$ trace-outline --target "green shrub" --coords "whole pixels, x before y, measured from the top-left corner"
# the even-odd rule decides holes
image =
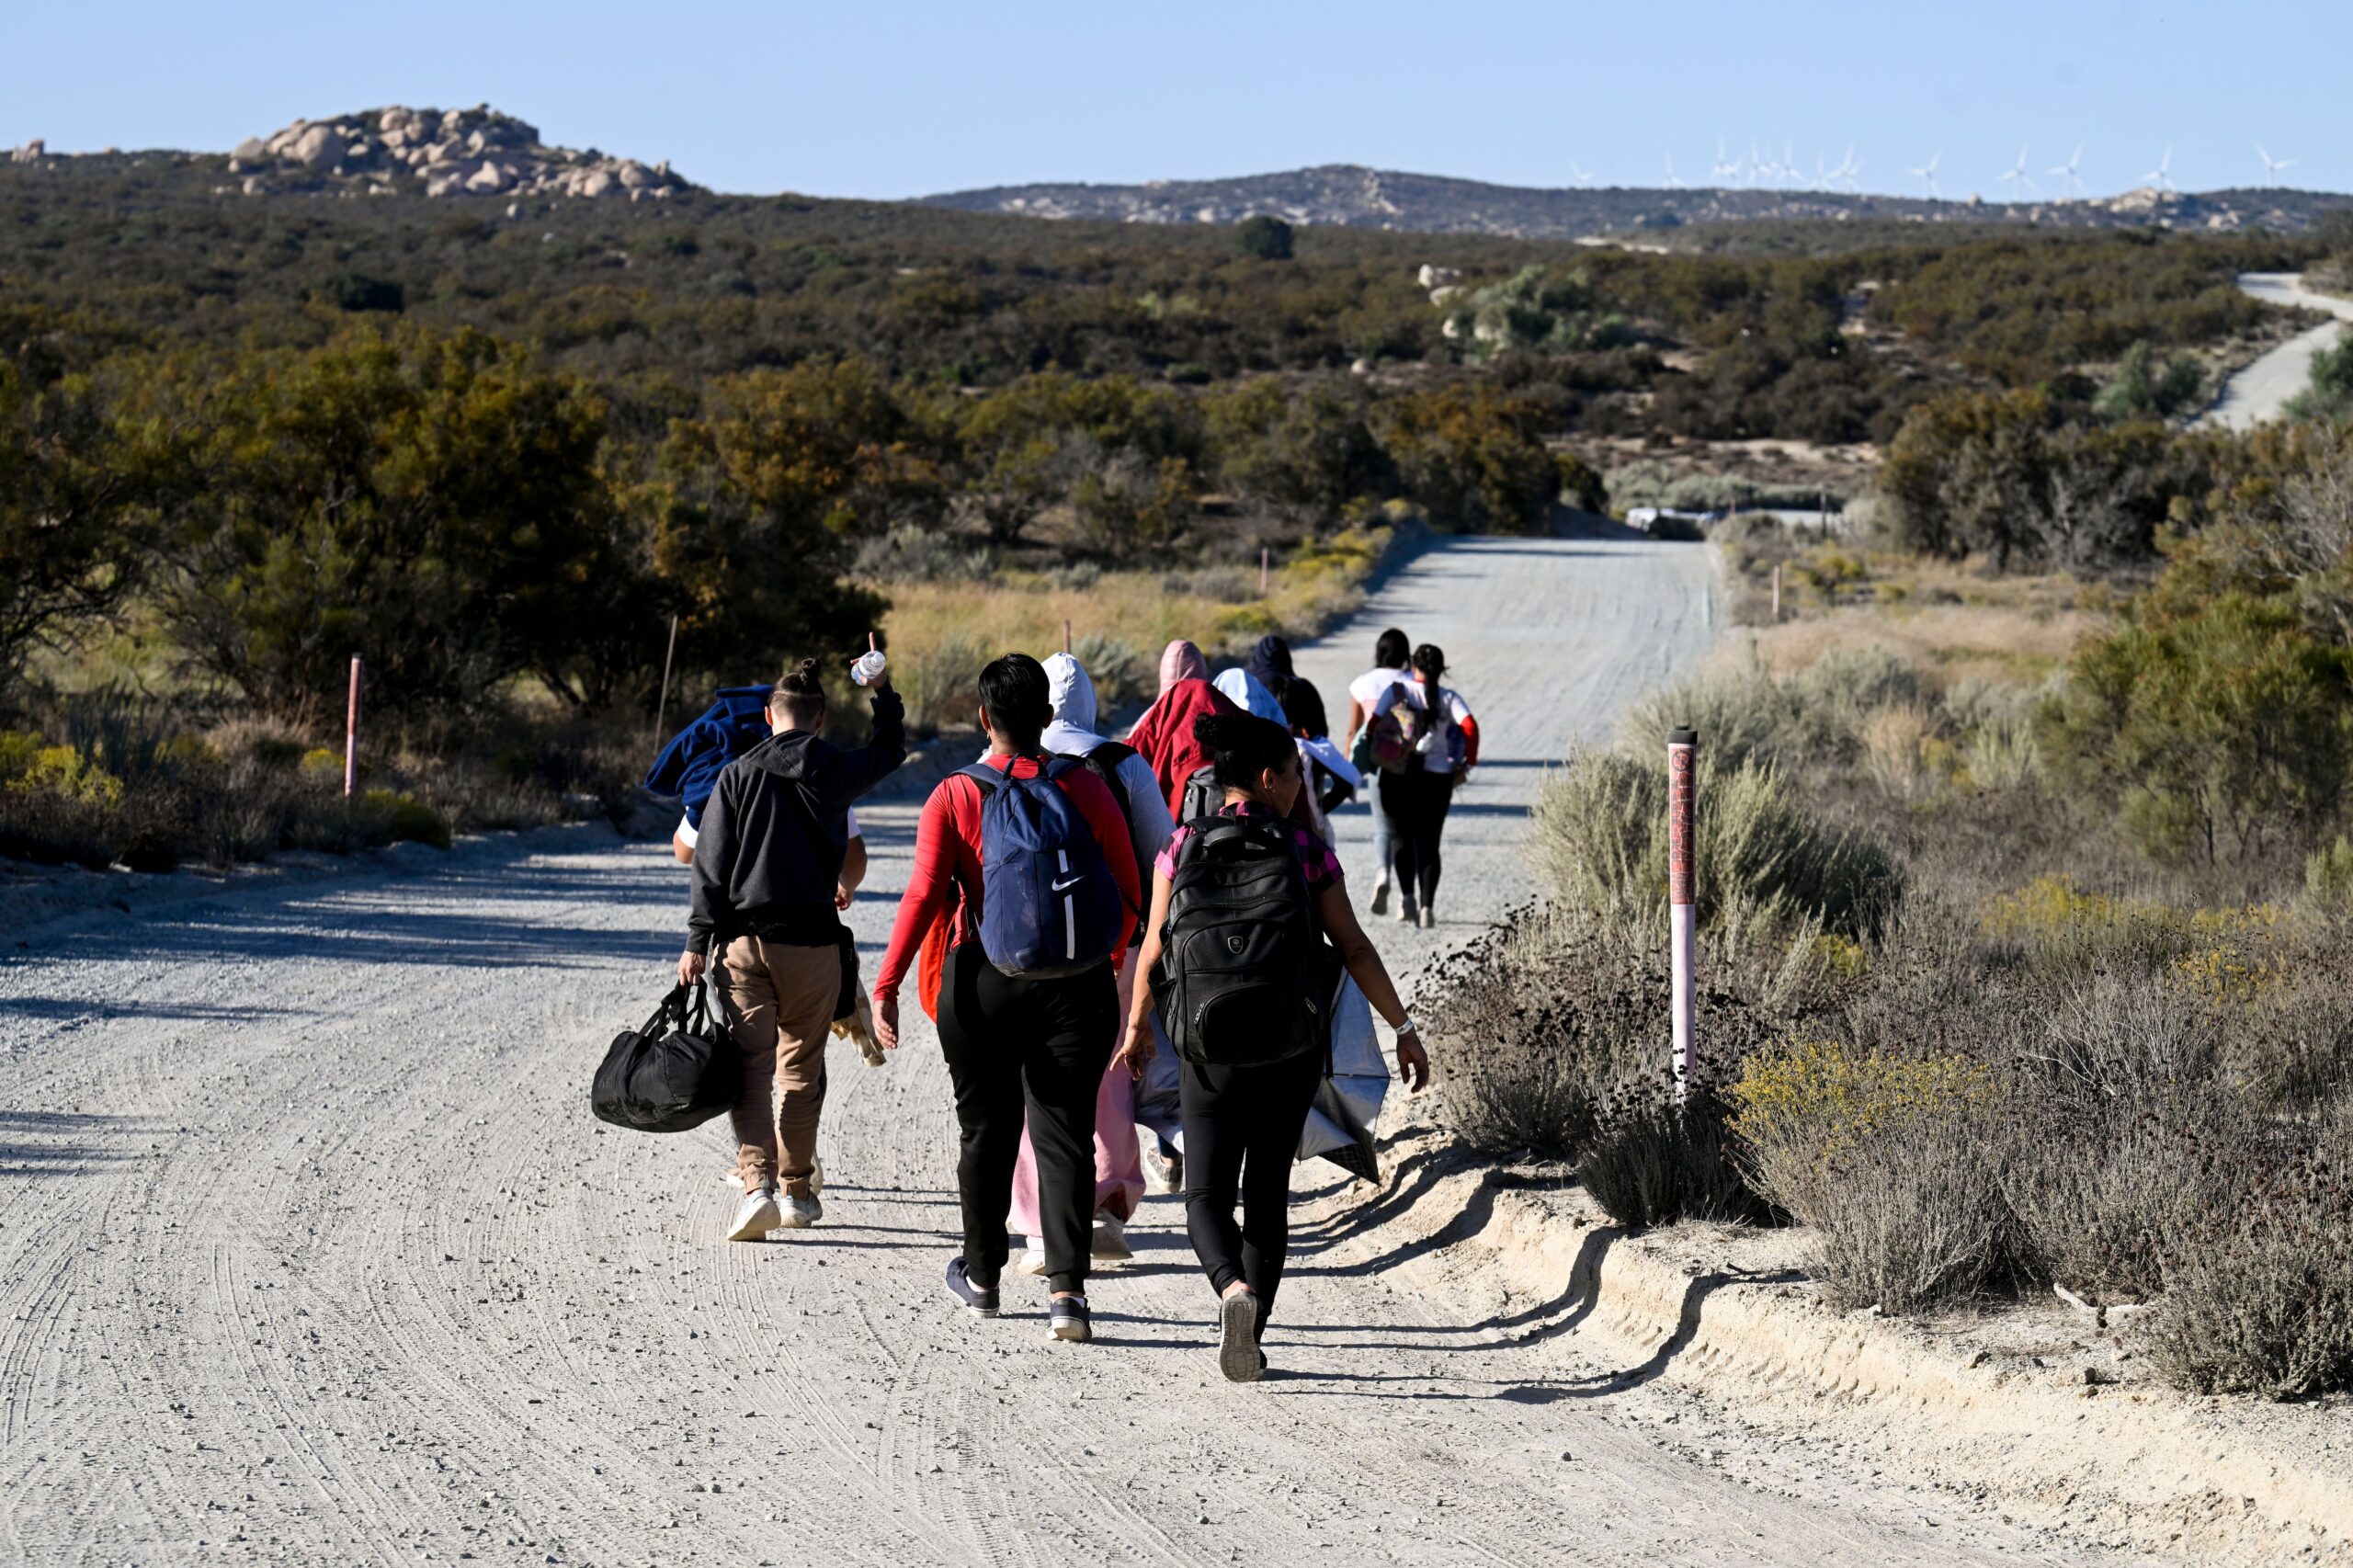
[[[2313,354],[2307,387],[2291,398],[2286,409],[2290,418],[2343,424],[2353,420],[2353,333],[2340,333],[2336,342]]]
[[[1771,1210],[1751,1189],[1733,1155],[1722,1103],[1704,1086],[1694,1089],[1679,1106],[1663,1084],[1653,1082],[1621,1091],[1599,1108],[1593,1132],[1575,1166],[1579,1180],[1617,1223],[1639,1230],[1688,1219],[1753,1223],[1769,1218]]]
[[[1730,771],[1706,761],[1704,751],[1697,779],[1694,862],[1699,918],[1704,929],[1767,933],[1811,921],[1850,936],[1874,932],[1901,899],[1904,873],[1892,853],[1874,840],[1824,827],[1797,805],[1781,774],[1750,762]],[[1657,929],[1664,922],[1667,892],[1665,767],[1611,753],[1589,751],[1547,779],[1533,815],[1535,852],[1550,886],[1565,905],[1628,929]]]
[[[1457,385],[1390,398],[1379,405],[1379,431],[1405,495],[1421,507],[1435,527],[1454,531],[1516,534],[1530,531],[1547,517],[1557,494],[1560,474],[1543,439],[1544,414],[1538,404],[1478,385]]]
[[[1149,697],[1156,685],[1157,671],[1147,666],[1145,659],[1131,643],[1104,632],[1091,632],[1076,640],[1072,653],[1093,682],[1103,714],[1132,699]]]
[[[1244,255],[1256,259],[1274,261],[1292,259],[1294,252],[1293,231],[1289,223],[1271,215],[1258,214],[1245,219],[1236,229],[1236,244]]]

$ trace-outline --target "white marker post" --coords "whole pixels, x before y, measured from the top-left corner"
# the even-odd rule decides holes
[[[1694,840],[1697,733],[1689,727],[1673,728],[1668,738],[1669,799],[1668,838],[1672,987],[1673,1095],[1678,1106],[1686,1097],[1695,1060],[1695,974],[1696,936]]]
[[[346,768],[343,795],[347,799],[354,795],[356,787],[357,739],[359,719],[362,665],[360,657],[355,653],[350,664],[347,706]]]

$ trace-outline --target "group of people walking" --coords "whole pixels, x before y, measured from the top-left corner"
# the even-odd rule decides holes
[[[1336,1009],[1370,1006],[1394,1029],[1400,1072],[1417,1092],[1429,1074],[1419,1033],[1348,900],[1328,814],[1370,778],[1381,872],[1370,907],[1424,926],[1433,923],[1447,806],[1477,757],[1476,720],[1443,676],[1443,653],[1391,631],[1379,640],[1375,668],[1350,685],[1346,738],[1334,744],[1321,697],[1276,637],[1213,681],[1198,647],[1177,641],[1163,654],[1159,695],[1122,742],[1101,735],[1093,683],[1075,658],[1007,653],[979,671],[972,699],[987,752],[933,789],[917,823],[913,865],[871,991],[872,1036],[895,1050],[907,981],[937,1024],[960,1131],[958,1181],[963,1244],[944,1275],[947,1292],[973,1315],[996,1316],[1008,1267],[1044,1274],[1055,1338],[1090,1339],[1089,1265],[1129,1256],[1123,1230],[1144,1193],[1142,1116],[1165,1181],[1184,1190],[1189,1237],[1218,1302],[1221,1369],[1233,1381],[1255,1381],[1267,1365],[1260,1345],[1287,1261],[1290,1170],[1328,1062]],[[673,845],[693,870],[682,985],[710,979],[744,1064],[733,1119],[741,1202],[728,1235],[744,1241],[821,1221],[816,1136],[825,1089],[825,1035],[861,1007],[855,948],[840,917],[866,869],[851,808],[904,759],[904,708],[876,654],[852,670],[872,691],[871,737],[857,748],[828,743],[824,672],[808,660],[768,690],[722,690],[699,753],[674,744],[671,756],[737,751],[722,767],[672,768],[688,808]],[[1174,1077],[1174,1093],[1144,1108],[1138,1089]],[[1029,1240],[1017,1259],[1007,1221]]]

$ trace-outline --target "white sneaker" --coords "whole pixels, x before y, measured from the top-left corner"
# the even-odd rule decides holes
[[[776,1191],[771,1187],[762,1187],[755,1190],[744,1199],[727,1235],[730,1241],[751,1241],[764,1239],[767,1233],[787,1222],[780,1212]]]
[[[779,1227],[788,1229],[807,1229],[816,1224],[823,1217],[823,1203],[813,1191],[807,1197],[784,1196],[779,1199]]]
[[[1124,1222],[1115,1214],[1105,1212],[1095,1216],[1091,1238],[1091,1259],[1097,1262],[1125,1262],[1132,1259],[1133,1254],[1124,1236]]]
[[[1142,1153],[1148,1185],[1155,1191],[1164,1194],[1181,1194],[1184,1187],[1183,1155],[1180,1151],[1165,1156],[1161,1153],[1155,1139],[1146,1141]]]
[[[1043,1277],[1047,1272],[1045,1254],[1040,1242],[1035,1238],[1029,1238],[1024,1251],[1012,1266],[1013,1272]]]

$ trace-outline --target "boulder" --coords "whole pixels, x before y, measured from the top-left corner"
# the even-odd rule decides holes
[[[328,168],[343,160],[344,144],[332,127],[314,124],[299,136],[284,154],[292,161],[311,168]]]
[[[602,169],[590,169],[580,174],[574,187],[575,195],[592,199],[607,196],[618,188],[618,183],[608,171]]]
[[[268,146],[263,139],[256,137],[249,137],[238,144],[232,156],[242,163],[254,164],[263,162],[268,155]]]
[[[633,191],[655,183],[653,172],[644,165],[632,160],[621,160],[617,170],[617,177],[623,187]]]
[[[486,162],[463,180],[464,188],[471,192],[484,194],[494,194],[506,188],[512,182],[512,176],[507,171],[495,164]]]
[[[1433,288],[1429,293],[1429,301],[1434,306],[1441,306],[1464,294],[1465,290],[1460,284],[1449,284]]]
[[[1461,277],[1459,268],[1444,267],[1424,263],[1417,275],[1419,285],[1427,290],[1458,283]]]

